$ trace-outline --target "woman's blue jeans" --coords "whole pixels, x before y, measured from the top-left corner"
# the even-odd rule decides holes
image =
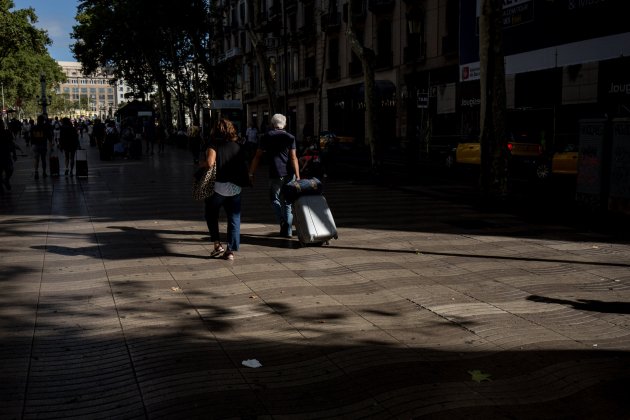
[[[282,186],[294,180],[296,176],[292,175],[288,175],[280,178],[272,178],[270,181],[270,197],[272,206],[278,223],[279,223],[282,230],[281,234],[285,236],[292,236],[292,221],[293,217],[292,212],[291,205],[286,202],[282,193],[281,192]]]
[[[227,250],[235,252],[239,250],[240,242],[240,228],[241,206],[241,195],[229,196],[223,196],[217,193],[215,193],[205,200],[205,218],[212,242],[220,242],[219,227],[219,213],[221,208],[224,208],[227,218],[227,238],[226,236]]]

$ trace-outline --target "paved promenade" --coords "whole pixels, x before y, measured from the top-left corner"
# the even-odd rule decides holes
[[[324,188],[339,229],[339,239],[324,247],[300,247],[298,242],[277,237],[262,167],[255,188],[244,190],[241,249],[233,262],[209,258],[211,248],[200,204],[190,198],[191,158],[186,151],[170,147],[165,155],[144,156],[142,160],[99,161],[96,149],[88,147],[89,177],[32,179],[31,158],[19,157],[11,191],[0,198],[0,419],[76,418],[201,419],[357,419],[630,419],[630,244],[619,237],[584,227],[524,220],[513,213],[482,210],[462,199],[456,187],[395,189],[332,178]],[[248,367],[242,362],[256,360],[261,367]]]

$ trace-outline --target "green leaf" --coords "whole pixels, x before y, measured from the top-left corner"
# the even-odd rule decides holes
[[[471,379],[476,382],[489,381],[491,381],[490,377],[492,376],[479,370],[472,370],[467,372],[471,375]]]

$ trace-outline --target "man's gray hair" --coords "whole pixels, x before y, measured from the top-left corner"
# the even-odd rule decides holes
[[[274,114],[271,119],[271,123],[274,128],[280,129],[284,129],[286,125],[286,117],[282,114],[277,113],[279,114]]]

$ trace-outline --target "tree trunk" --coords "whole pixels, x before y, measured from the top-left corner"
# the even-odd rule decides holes
[[[268,103],[270,110],[270,115],[274,114],[279,110],[278,99],[276,92],[277,86],[275,76],[271,71],[270,64],[267,55],[267,49],[261,38],[255,29],[259,23],[259,19],[258,18],[260,10],[259,5],[260,2],[256,0],[249,0],[248,9],[253,11],[253,15],[252,24],[248,24],[246,28],[256,56],[257,62],[261,71],[267,92],[268,99]]]
[[[482,0],[482,5],[479,23],[480,41],[480,74],[481,96],[480,124],[481,130],[481,160],[480,185],[483,194],[493,196],[505,196],[508,191],[508,161],[505,126],[506,102],[505,73],[502,39],[502,0]]]
[[[382,156],[380,148],[380,140],[378,136],[376,113],[375,82],[375,54],[373,50],[362,45],[353,30],[352,20],[353,18],[352,5],[353,1],[348,1],[348,22],[346,32],[353,52],[358,56],[361,61],[363,69],[364,77],[365,123],[366,121],[365,131],[365,138],[370,150],[370,157],[372,170],[376,173],[379,171],[382,160]]]
[[[319,142],[319,134],[323,129],[322,125],[323,105],[323,85],[325,76],[325,72],[327,55],[328,31],[327,28],[323,28],[324,32],[323,48],[322,53],[322,63],[318,88],[317,94],[318,100],[318,120],[317,127],[314,134],[317,142]]]

